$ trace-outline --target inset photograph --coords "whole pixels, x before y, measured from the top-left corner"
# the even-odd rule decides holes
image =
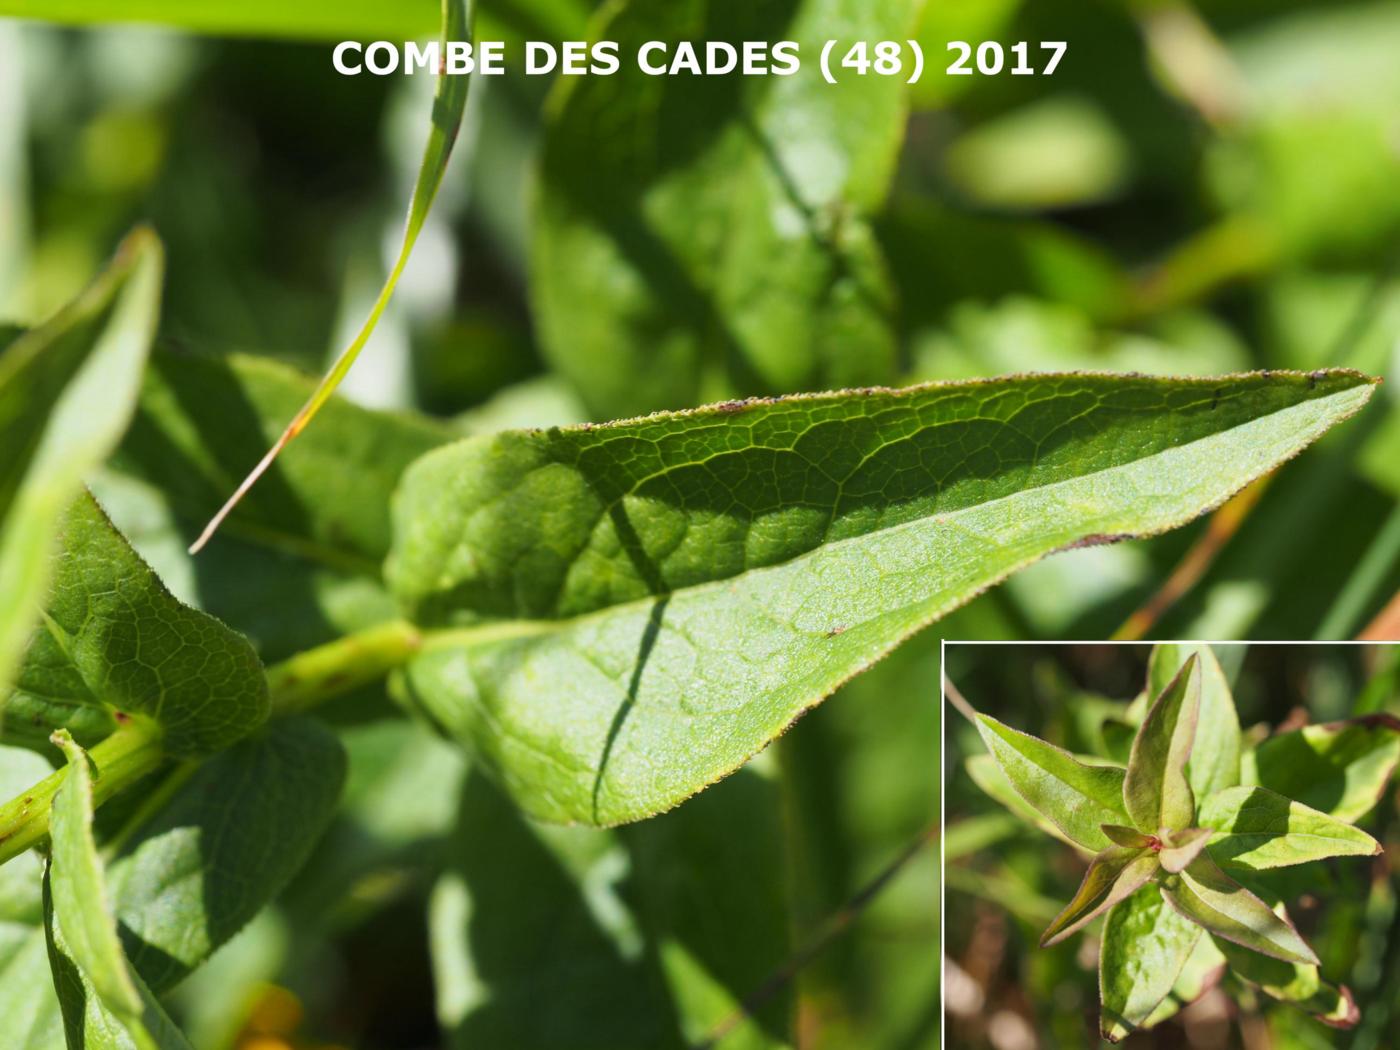
[[[1393,1049],[1400,1016],[1400,927],[1395,860],[1400,854],[1395,773],[1400,747],[1400,649],[1393,645],[1094,644],[1045,645],[950,643],[944,647],[943,854],[944,1046],[1004,1050],[1095,1045],[1100,1039],[1132,1046],[1298,1050],[1327,1047]]]

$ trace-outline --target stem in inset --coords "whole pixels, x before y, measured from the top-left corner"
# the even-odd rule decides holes
[[[378,680],[406,662],[422,647],[422,635],[413,624],[393,620],[296,655],[267,669],[267,678],[275,717],[303,712],[323,702]]]
[[[153,722],[133,719],[124,723],[114,733],[87,752],[94,768],[93,803],[96,807],[158,768],[165,757],[160,731]],[[66,765],[0,807],[0,865],[48,838],[51,803],[66,780],[68,770]]]

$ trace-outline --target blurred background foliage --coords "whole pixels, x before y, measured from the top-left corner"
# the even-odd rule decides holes
[[[931,63],[880,171],[820,202],[828,232],[868,223],[859,256],[881,289],[871,354],[855,354],[861,382],[896,383],[1043,369],[1096,368],[1172,373],[1346,365],[1388,375],[1400,345],[1400,63],[1400,3],[1326,0],[930,0],[914,26]],[[930,631],[802,720],[767,758],[670,815],[620,832],[592,833],[527,826],[457,755],[368,695],[343,715],[353,774],[343,814],[287,898],[184,987],[176,1004],[199,1047],[431,1046],[441,1025],[453,1046],[696,1046],[813,939],[936,818],[938,637]],[[143,0],[125,12],[223,36],[135,26],[61,27],[0,19],[0,322],[31,325],[77,291],[133,221],[154,223],[171,258],[159,345],[171,355],[255,354],[318,373],[363,317],[396,244],[432,91],[429,77],[336,77],[327,40],[433,33],[435,3],[243,4],[235,16],[207,17],[202,6]],[[1220,516],[1157,540],[1070,552],[1037,566],[943,622],[937,635],[1004,639],[1106,636],[1124,625],[1166,637],[1346,637],[1363,629],[1400,586],[1400,415],[1389,383],[1368,412]],[[621,378],[628,413],[676,406],[667,390],[570,356],[570,329],[538,291],[540,181],[587,171],[613,147],[604,133],[545,165],[567,97],[543,77],[477,79],[457,157],[396,299],[342,393],[368,406],[431,414],[461,433],[604,418],[589,377]],[[802,1047],[922,1048],[937,1045],[936,857],[922,850],[792,983],[782,984],[723,1046],[781,1046],[790,1008]],[[483,0],[477,17],[482,38],[558,40],[608,32],[590,0]],[[1054,77],[940,77],[947,40],[1067,40],[1070,50]],[[1007,996],[1083,996],[1073,959],[1050,952]],[[778,374],[826,375],[813,360],[783,372],[737,374],[695,388],[714,397],[789,392]],[[796,3],[714,3],[715,27],[751,9],[781,25]],[[761,108],[775,85],[763,80],[726,95],[724,114]],[[261,644],[315,644],[324,625],[291,624]],[[135,531],[131,537],[164,572],[175,548]],[[1044,849],[1009,838],[1006,865],[1042,863]],[[646,338],[620,311],[599,341]],[[590,322],[603,314],[569,291],[561,296]],[[801,171],[821,184],[828,159],[816,153]],[[696,321],[662,297],[662,312],[681,328]],[[45,5],[80,23],[83,3]],[[244,37],[273,21],[279,40]],[[662,10],[634,0],[620,18]]]
[[[992,1047],[1003,1050],[1095,1045],[1098,1031],[1097,926],[1048,950],[1037,947],[1041,932],[1076,889],[1084,868],[1072,851],[1009,813],[970,780],[965,759],[985,752],[974,727],[949,706],[944,770],[948,1047]],[[1213,989],[1173,1018],[1124,1041],[1123,1047],[1234,1048],[1392,1050],[1400,1016],[1400,879],[1392,860],[1400,846],[1396,783],[1392,779],[1374,810],[1356,822],[1382,841],[1387,854],[1372,861],[1328,861],[1311,868],[1289,912],[1318,952],[1326,978],[1352,987],[1362,1020],[1351,1032],[1327,1028],[1298,1010],[1258,995]],[[1149,645],[949,645],[946,672],[974,708],[1077,753],[1090,754],[1090,738],[1106,716],[1115,716],[1145,687]],[[1290,645],[1214,645],[1231,685],[1247,740],[1283,729],[1380,713],[1400,715],[1400,649],[1394,646]]]

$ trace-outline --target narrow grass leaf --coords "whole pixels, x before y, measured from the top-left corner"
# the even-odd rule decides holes
[[[1023,566],[1059,549],[1169,529],[1210,508],[1364,405],[1374,385],[1354,372],[1187,380],[1095,375],[1034,376],[729,404],[605,426],[505,433],[452,444],[422,457],[406,474],[394,505],[395,538],[387,572],[404,611],[426,632],[425,646],[399,681],[399,695],[480,756],[532,816],[607,824],[639,819],[670,807],[737,767],[811,706],[915,632]]]
[[[1161,892],[1170,905],[1184,917],[1198,924],[1213,934],[1282,961],[1314,965],[1318,962],[1316,955],[1285,916],[1277,914],[1257,896],[1225,875],[1208,853],[1203,853],[1178,875],[1173,876],[1162,883]]]
[[[18,337],[0,356],[0,516],[0,682],[0,690],[11,681],[15,665],[48,587],[56,523],[80,490],[85,476],[105,459],[120,439],[133,411],[158,314],[163,258],[160,242],[150,230],[138,229],[123,241],[111,263],[91,286],[47,323]]]
[[[1151,696],[1158,696],[1189,657],[1195,654],[1200,665],[1201,689],[1196,736],[1187,766],[1187,776],[1196,798],[1239,784],[1241,735],[1238,716],[1229,683],[1221,666],[1210,646],[1201,644],[1192,645],[1162,644],[1154,647],[1149,662],[1148,684]]]
[[[1147,834],[1156,834],[1165,829],[1185,829],[1191,825],[1195,814],[1195,800],[1184,770],[1195,739],[1201,690],[1199,661],[1192,655],[1154,700],[1133,743],[1123,787],[1125,808],[1138,828]]]
[[[1040,943],[1042,947],[1048,947],[1063,940],[1145,885],[1159,868],[1157,856],[1151,849],[1111,845],[1094,857],[1076,894],[1065,909],[1043,933]]]
[[[1153,888],[1145,888],[1110,909],[1104,929],[1099,959],[1099,977],[1101,1008],[1101,1034],[1110,1042],[1119,1042],[1148,1019],[1170,993],[1202,935],[1202,928],[1178,915]]]
[[[1093,851],[1101,851],[1110,844],[1101,827],[1123,817],[1121,806],[1123,771],[1117,767],[1088,765],[1080,762],[1067,752],[1035,737],[1011,728],[986,715],[978,715],[977,727],[989,751],[1016,792],[1033,810],[1052,823],[1074,842]]]
[[[1202,803],[1199,819],[1204,827],[1214,829],[1209,851],[1218,863],[1248,870],[1263,870],[1341,856],[1371,856],[1381,853],[1381,845],[1363,830],[1262,787],[1238,787],[1209,797]]]
[[[397,286],[443,180],[465,109],[469,80],[465,75],[450,75],[440,68],[429,135],[411,199],[400,250],[381,290],[361,328],[277,440],[210,521],[189,549],[192,554],[201,550],[228,515],[274,461],[283,448],[309,424],[348,373],[374,331]],[[470,31],[466,0],[442,0],[441,46],[445,49],[449,41],[467,41]]]

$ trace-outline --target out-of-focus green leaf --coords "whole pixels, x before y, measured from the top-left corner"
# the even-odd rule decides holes
[[[953,53],[947,50],[950,41],[978,42],[998,38],[1020,7],[1022,0],[963,0],[957,3],[925,3],[916,35],[932,67],[946,66]],[[924,107],[939,105],[965,92],[975,84],[976,77],[925,75],[913,89],[913,96],[917,105]]]
[[[1163,531],[1213,506],[1364,404],[1372,387],[1363,376],[1343,373],[1188,380],[1095,376],[1046,376],[724,405],[615,425],[470,439],[422,457],[406,476],[395,503],[396,538],[388,574],[405,611],[430,634],[401,680],[403,695],[486,760],[533,816],[604,824],[638,819],[673,805],[742,763],[807,708],[915,631],[1016,570],[1059,548]]]
[[[1206,852],[1179,874],[1170,877],[1161,884],[1162,895],[1181,915],[1217,936],[1285,962],[1317,965],[1317,957],[1285,915],[1277,914],[1257,896],[1225,875]]]
[[[1164,829],[1181,830],[1191,826],[1195,813],[1195,801],[1185,769],[1196,735],[1201,692],[1201,670],[1198,658],[1189,657],[1153,701],[1134,741],[1123,785],[1124,804],[1135,825],[1144,833],[1155,834]]]
[[[1220,864],[1254,870],[1281,867],[1336,856],[1366,856],[1380,853],[1380,844],[1363,830],[1264,788],[1239,786],[1208,797],[1201,805],[1199,823],[1216,831],[1210,842],[1210,853]]]
[[[1242,764],[1242,782],[1247,785],[1258,785],[1349,823],[1369,813],[1382,795],[1400,757],[1400,722],[1388,715],[1372,715],[1352,721],[1316,725],[1266,738]]]
[[[1353,1028],[1361,1018],[1350,990],[1322,980],[1317,966],[1283,961],[1265,956],[1221,938],[1216,938],[1215,943],[1219,952],[1223,954],[1233,973],[1274,998],[1291,1004],[1311,1014],[1323,1023],[1335,1028]]]
[[[94,1050],[113,1050],[134,1044],[137,1050],[187,1050],[188,1045],[129,968],[120,943],[102,865],[92,833],[93,797],[88,755],[65,733],[58,733],[55,738],[69,760],[69,776],[55,798],[51,820],[51,862],[45,877],[45,917],[49,957],[69,1045]]]
[[[0,444],[6,451],[0,462],[0,640],[0,690],[11,681],[15,664],[48,587],[55,527],[71,501],[78,495],[85,475],[99,465],[120,439],[136,402],[140,378],[157,321],[163,263],[160,243],[152,232],[141,228],[124,240],[111,264],[83,294],[47,323],[17,338],[0,356]]]
[[[1128,898],[1150,880],[1159,867],[1157,854],[1149,848],[1110,845],[1094,857],[1078,890],[1064,910],[1042,934],[1040,947],[1048,947],[1066,938],[1118,903]]]
[[[1110,910],[1104,929],[1099,962],[1101,1001],[1101,1032],[1108,1041],[1117,1043],[1148,1018],[1170,993],[1202,934],[1201,927],[1179,916],[1153,887],[1144,888]]]
[[[58,530],[62,554],[55,559],[53,592],[22,664],[16,688],[3,702],[4,730],[15,742],[43,748],[47,733],[63,726],[87,745],[114,731],[124,718],[142,718],[158,726],[167,752],[182,757],[220,750],[249,733],[269,715],[270,703],[262,666],[246,640],[214,618],[178,602],[126,543],[91,497],[85,495],[70,507]]]
[[[504,1046],[545,1050],[563,1045],[628,1050],[680,1048],[699,1044],[717,1024],[738,1014],[740,1001],[782,965],[789,953],[784,904],[783,840],[776,789],[764,776],[748,771],[676,813],[618,833],[530,825],[481,775],[469,775],[463,790],[459,828],[447,871],[434,890],[431,908],[431,942],[440,1021],[452,1047]],[[743,1048],[787,1047],[787,994],[778,994],[741,1022],[727,1041]],[[712,893],[715,886],[741,886],[745,892]]]
[[[46,1050],[63,1045],[62,1019],[48,965],[44,929],[42,893],[43,860],[33,851],[12,859],[0,868],[0,1017],[5,1018],[5,1033],[18,1050]],[[0,798],[9,798],[51,773],[48,761],[29,750],[0,746]]]
[[[1037,210],[1101,202],[1121,193],[1130,178],[1132,158],[1126,143],[1103,111],[1090,99],[1074,95],[1044,98],[967,132],[950,147],[946,159],[949,177],[964,194],[981,205],[1010,210]]]
[[[1193,652],[1198,657],[1201,690],[1196,732],[1187,766],[1187,776],[1196,799],[1239,784],[1240,726],[1229,683],[1219,662],[1208,645],[1185,645],[1165,644],[1154,647],[1149,663],[1148,692],[1153,696],[1159,695]]]
[[[134,969],[154,991],[161,992],[175,984],[247,924],[296,874],[333,814],[345,775],[345,751],[335,736],[312,721],[284,719],[203,764],[109,869],[109,880],[125,949]]]
[[[204,0],[196,5],[175,0],[0,0],[0,15],[45,20],[80,26],[117,22],[151,23],[204,33],[320,39],[412,39],[432,34],[440,24],[440,6],[437,0],[404,0],[390,5],[370,0],[342,0],[334,3],[318,0],[289,4],[266,0]]]
[[[1103,824],[1117,824],[1127,816],[1123,806],[1123,770],[1117,767],[1085,765],[1061,749],[1003,724],[986,715],[979,715],[977,727],[990,752],[1008,781],[1031,808],[1054,824],[1075,843],[1097,852],[1106,848],[1110,843],[1102,828]]]
[[[909,39],[919,4],[907,0],[875,5],[816,0],[780,5],[719,4],[711,0],[619,4],[596,32],[619,43],[623,67],[614,76],[563,78],[547,125],[532,258],[532,296],[543,345],[555,367],[575,383],[592,413],[612,418],[728,397],[890,382],[894,373],[893,299],[884,261],[867,220],[883,199],[899,150],[904,122],[904,88],[897,77],[848,78],[837,91],[824,83],[815,59],[835,23],[849,42]],[[791,76],[650,76],[631,60],[644,41],[704,41],[795,41],[802,47],[802,69]]]

